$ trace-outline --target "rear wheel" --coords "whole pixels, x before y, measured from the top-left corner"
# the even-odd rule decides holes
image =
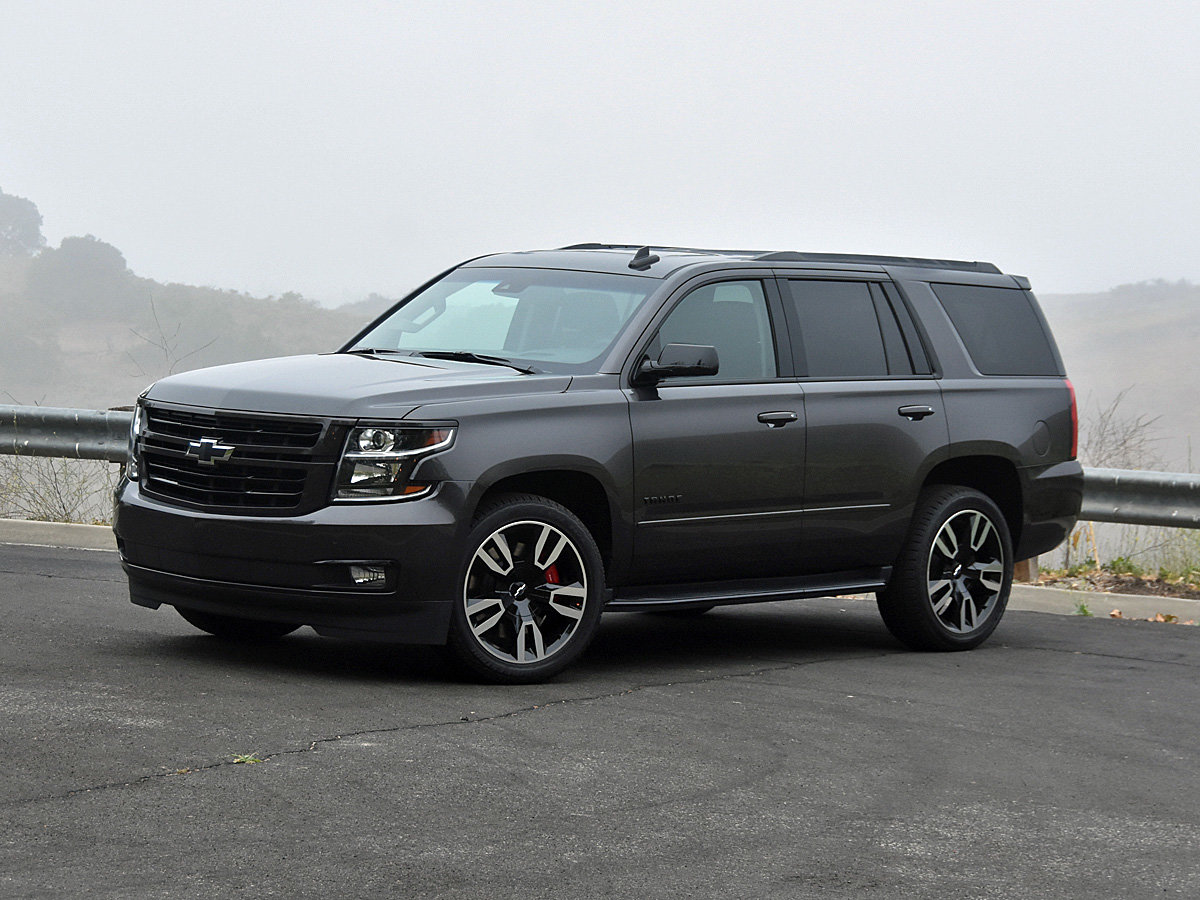
[[[546,498],[530,495],[505,495],[481,510],[469,535],[450,626],[448,648],[456,660],[477,676],[499,683],[528,683],[546,680],[582,655],[598,627],[603,595],[604,568],[594,540],[580,520],[566,508]]]
[[[277,639],[298,629],[301,625],[291,623],[246,619],[204,612],[198,610],[176,607],[179,614],[192,625],[215,636],[230,640],[257,641]]]
[[[956,486],[935,486],[924,491],[918,501],[906,544],[897,560],[888,588],[877,595],[878,608],[887,627],[896,638],[911,648],[925,650],[966,650],[982,644],[997,626],[1006,607],[1012,582],[1012,544],[1005,518],[993,501],[973,489]]]

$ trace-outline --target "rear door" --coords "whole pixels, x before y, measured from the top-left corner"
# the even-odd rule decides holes
[[[727,275],[689,288],[643,350],[652,359],[668,343],[706,344],[717,347],[720,369],[716,376],[666,379],[654,388],[628,388],[634,452],[635,511],[634,579],[643,583],[765,576],[793,571],[800,550],[805,456],[803,391],[790,375],[789,348],[777,336],[782,329],[782,310],[772,278]]]
[[[941,392],[908,310],[892,286],[875,277],[806,277],[782,273],[779,282],[797,374],[804,391],[807,431],[807,467],[804,491],[805,521],[802,562],[805,571],[822,572],[892,564],[905,536],[919,484],[931,466],[946,455],[948,430]]]

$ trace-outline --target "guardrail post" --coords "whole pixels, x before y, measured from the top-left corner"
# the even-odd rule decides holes
[[[1035,556],[1028,559],[1019,561],[1015,564],[1013,582],[1030,583],[1037,583],[1039,576],[1038,561],[1038,557]]]

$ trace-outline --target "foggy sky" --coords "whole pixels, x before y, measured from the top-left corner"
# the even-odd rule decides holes
[[[961,2],[256,3],[0,2],[0,188],[38,203],[49,241],[88,232],[119,247],[140,276],[265,293],[296,290],[329,303],[401,293],[439,270],[474,254],[596,240],[696,246],[883,253],[985,259],[1028,276],[1043,293],[1091,291],[1150,278],[1200,280],[1200,69],[1200,3]]]

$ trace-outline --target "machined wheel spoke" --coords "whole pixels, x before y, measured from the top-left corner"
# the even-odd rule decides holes
[[[947,559],[952,559],[957,555],[959,546],[957,538],[949,522],[940,531],[934,545]]]
[[[479,549],[476,554],[476,558],[480,560],[498,575],[507,575],[514,569],[513,555],[505,535],[499,531],[490,537]]]
[[[929,593],[935,614],[940,615],[948,608],[954,596],[953,584],[948,578],[929,582]]]
[[[985,563],[981,562],[972,567],[980,583],[990,591],[999,592],[1002,588],[1004,573],[1004,566],[997,560]]]
[[[545,648],[542,633],[539,627],[531,618],[522,622],[516,638],[516,650],[517,662],[522,663],[538,661],[545,656]],[[533,643],[532,654],[530,654],[529,644],[531,638]]]
[[[972,630],[976,627],[977,621],[977,611],[974,601],[968,591],[964,592],[961,599],[960,620],[960,627],[964,632]]]
[[[547,604],[558,613],[569,618],[579,620],[583,614],[583,602],[586,597],[586,591],[580,584],[563,586],[555,585],[547,585],[546,589],[550,594]],[[573,604],[572,600],[578,600],[578,605]]]
[[[973,551],[978,551],[984,544],[993,528],[992,524],[986,517],[979,513],[975,513],[972,518],[969,545]]]
[[[567,537],[554,529],[549,525],[544,525],[535,545],[533,560],[534,565],[543,570],[547,569],[554,564],[568,543]]]
[[[489,631],[500,621],[505,612],[504,602],[498,598],[482,598],[468,601],[466,605],[467,619],[473,633],[480,636]],[[474,617],[482,613],[488,613],[487,617],[478,623]]]

